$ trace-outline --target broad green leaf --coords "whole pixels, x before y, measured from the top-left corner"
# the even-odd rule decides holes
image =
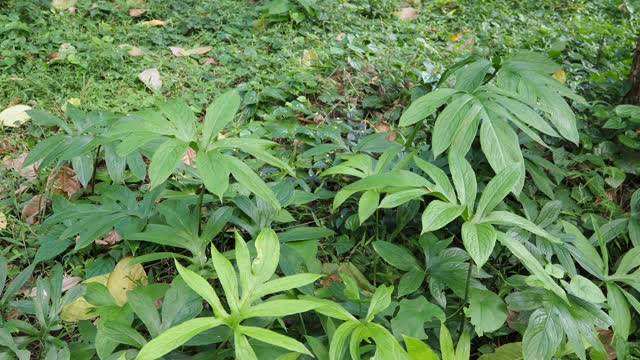
[[[509,343],[501,346],[495,349],[495,352],[491,353],[485,354],[479,357],[478,360],[523,360],[523,350],[521,342],[517,342],[513,343]]]
[[[206,149],[213,139],[218,136],[218,134],[233,118],[240,106],[241,99],[236,89],[225,93],[216,98],[213,103],[208,106],[205,117],[204,124],[202,128],[202,138],[201,143],[203,149]]]
[[[176,129],[176,138],[187,143],[195,140],[196,130],[196,120],[193,112],[186,103],[180,100],[172,100],[161,105],[160,109],[164,115],[168,118]]]
[[[288,350],[312,356],[311,352],[300,342],[292,338],[267,329],[249,326],[239,326],[238,331],[245,335],[266,343],[287,349]]]
[[[455,96],[452,100],[437,118],[434,126],[432,140],[433,153],[435,157],[444,152],[450,145],[463,120],[465,115],[475,117],[474,112],[479,111],[473,105],[474,98],[467,94],[461,94]]]
[[[468,331],[464,330],[460,336],[456,348],[456,352],[455,356],[456,360],[465,360],[470,359],[470,335]]]
[[[233,176],[239,183],[250,191],[266,201],[275,209],[280,210],[281,206],[277,198],[273,192],[251,168],[242,161],[230,155],[222,154],[224,161]]]
[[[103,321],[105,320],[99,322],[98,328],[101,334],[108,337],[117,343],[124,344],[140,348],[147,344],[147,343],[143,336],[128,325],[113,321]]]
[[[400,297],[411,294],[417,290],[423,282],[425,277],[425,271],[422,269],[413,269],[406,273],[402,276],[398,285],[398,297]]]
[[[444,311],[438,306],[427,301],[424,296],[419,296],[414,299],[404,299],[399,302],[399,310],[395,317],[391,320],[391,325],[393,333],[396,337],[402,336],[410,336],[419,339],[426,339],[427,335],[424,330],[424,324],[436,318],[444,322],[446,317]]]
[[[439,88],[421,97],[415,101],[405,110],[400,119],[399,126],[404,127],[414,124],[432,114],[450,98],[454,94],[460,90],[447,88]]]
[[[449,148],[449,153],[454,156],[459,157],[464,157],[469,152],[477,134],[481,119],[480,117],[482,106],[479,102],[474,102],[471,107],[462,119],[457,131],[455,132]]]
[[[235,245],[235,258],[238,269],[241,293],[243,297],[249,293],[249,288],[255,286],[253,282],[254,278],[251,269],[251,262],[250,253],[247,244],[236,229],[234,229]],[[256,298],[263,296],[259,294]]]
[[[277,235],[281,243],[292,242],[296,242],[301,241],[321,239],[329,237],[336,234],[335,232],[329,228],[321,227],[299,226],[283,232],[281,232]]]
[[[214,150],[206,153],[199,151],[196,158],[196,167],[199,175],[207,190],[216,195],[221,199],[229,186],[229,179],[230,171],[226,164],[223,157],[219,152]]]
[[[480,58],[464,66],[455,72],[455,79],[456,77],[455,88],[470,92],[474,90],[483,83],[485,77],[491,67],[491,63],[484,59]]]
[[[431,232],[439,229],[445,226],[462,214],[464,207],[459,205],[454,204],[438,200],[432,200],[422,214],[422,233]]]
[[[374,294],[371,299],[368,310],[366,318],[366,322],[372,321],[374,316],[384,310],[390,305],[391,301],[391,296],[393,292],[393,286],[389,287],[382,285],[376,289]]]
[[[491,118],[488,113],[485,111],[481,113],[482,121],[480,132],[480,141],[482,150],[495,173],[498,174],[511,167],[516,167],[519,171],[518,176],[513,184],[512,191],[517,195],[524,184],[524,161],[522,153],[520,149],[517,134],[506,121],[498,118]]]
[[[352,321],[358,321],[351,313],[335,302],[328,300],[305,295],[300,298],[306,301],[315,302],[318,306],[313,310],[323,315],[334,318],[349,322]]]
[[[421,266],[414,256],[405,248],[389,242],[380,240],[373,242],[373,246],[376,252],[387,262],[398,269],[405,271],[410,271],[415,269],[420,270]]]
[[[212,317],[199,318],[188,320],[180,324],[165,331],[145,345],[137,355],[136,360],[155,360],[159,358],[180,346],[196,335],[204,331],[218,326],[224,323],[220,320]]]
[[[628,302],[626,300],[624,295],[619,287],[612,283],[607,283],[607,303],[610,308],[609,311],[609,315],[613,321],[613,328],[616,335],[619,336],[626,341],[630,334],[631,324],[631,315]]]
[[[520,168],[516,165],[511,165],[498,173],[490,181],[482,192],[476,211],[475,219],[479,220],[494,209],[509,193],[517,183],[520,176]]]
[[[316,281],[318,279],[325,275],[303,273],[279,278],[277,279],[271,280],[257,287],[252,295],[252,299],[257,299],[267,295],[305,286]]]
[[[380,193],[374,190],[369,190],[364,192],[359,201],[358,212],[358,216],[361,225],[375,212],[378,207],[379,203]]]
[[[576,296],[593,303],[602,303],[606,301],[605,297],[601,290],[592,282],[586,278],[580,275],[577,275],[572,278],[570,284],[569,282],[568,290]]]
[[[443,321],[440,328],[440,333],[439,337],[442,360],[456,360],[456,359],[453,341],[450,333]]]
[[[15,296],[18,291],[25,283],[31,276],[35,267],[35,264],[33,264],[20,271],[9,283],[6,287],[1,299],[0,300],[0,304],[5,305],[11,297]]]
[[[410,360],[440,360],[436,353],[426,344],[422,341],[418,339],[407,336],[403,336],[408,355]]]
[[[214,312],[217,317],[227,317],[228,314],[222,305],[217,295],[211,286],[206,280],[196,273],[184,267],[176,261],[175,262],[177,269],[182,278],[189,286],[193,290],[210,304]]]
[[[304,312],[314,309],[321,305],[312,301],[287,299],[285,300],[272,300],[252,306],[248,309],[241,312],[242,319],[246,319],[254,317],[281,317]]]
[[[150,187],[154,188],[163,183],[164,183],[175,170],[188,146],[188,143],[182,141],[177,139],[169,139],[160,145],[152,157],[149,167],[149,177],[151,182]]]
[[[635,247],[626,252],[619,264],[614,275],[615,276],[622,276],[629,273],[636,268],[640,266],[640,247]]]
[[[354,330],[363,325],[357,321],[346,321],[337,328],[334,333],[331,339],[330,348],[330,360],[339,360],[343,359],[343,354],[345,351],[346,346],[346,342],[349,337]]]
[[[257,256],[254,260],[251,268],[258,284],[263,283],[272,277],[278,266],[280,251],[280,243],[277,235],[273,230],[266,228],[260,232],[255,241],[255,247],[257,252]]]
[[[160,316],[155,306],[155,299],[151,298],[146,292],[139,290],[143,288],[137,288],[127,293],[127,302],[136,314],[140,320],[144,323],[146,328],[153,337],[155,337],[161,332],[162,323]]]
[[[456,195],[454,189],[449,180],[446,174],[438,167],[428,162],[423,160],[417,156],[414,156],[414,161],[418,167],[434,180],[436,186],[431,190],[442,193],[450,203],[457,203]]]
[[[476,263],[477,267],[480,268],[485,264],[492,252],[496,241],[496,231],[493,226],[487,223],[482,223],[478,224],[471,222],[465,222],[462,227],[461,235],[465,249]]]
[[[218,251],[214,244],[211,244],[211,253],[213,265],[220,283],[221,284],[225,294],[225,298],[232,312],[237,312],[239,309],[239,299],[238,282],[235,270],[231,262]]]
[[[558,319],[543,308],[539,308],[530,315],[527,328],[523,336],[523,352],[525,360],[544,360],[551,359],[559,346],[563,338],[563,331]]]
[[[415,189],[403,190],[387,194],[380,203],[379,208],[394,208],[399,206],[409,201],[420,198],[425,195],[429,194],[430,192],[424,189],[419,189]]]
[[[258,360],[257,356],[245,336],[238,332],[234,332],[234,340],[235,358],[239,360]]]
[[[547,273],[538,261],[529,251],[526,247],[506,234],[498,232],[497,237],[501,244],[508,248],[522,263],[527,269],[541,281],[546,289],[550,290],[564,300],[568,301],[564,290],[554,282],[552,278]]]
[[[558,238],[527,219],[508,211],[493,211],[482,218],[482,222],[486,222],[499,225],[515,226],[528,231],[534,234],[542,237],[553,243],[562,244],[563,242]]]
[[[471,214],[474,210],[475,201],[477,193],[477,185],[475,173],[467,160],[462,156],[451,154],[449,156],[449,166],[453,182],[461,204],[467,207],[469,214]]]
[[[492,332],[501,328],[507,319],[507,309],[503,300],[496,294],[490,291],[472,288],[469,294],[469,310],[467,314],[471,318],[470,322],[474,325],[476,333],[481,337],[486,332]]]

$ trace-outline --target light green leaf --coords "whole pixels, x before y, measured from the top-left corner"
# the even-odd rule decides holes
[[[238,332],[234,332],[234,338],[235,358],[239,360],[258,360],[258,359],[254,351],[250,345],[246,337]]]
[[[439,229],[445,226],[455,219],[460,216],[465,207],[458,205],[438,200],[432,200],[422,214],[422,233],[431,232]]]
[[[501,346],[495,349],[495,352],[491,353],[485,354],[479,357],[478,360],[523,360],[523,351],[521,342],[517,342],[513,343],[509,343]]]
[[[551,359],[559,346],[563,338],[563,331],[558,319],[550,314],[543,308],[539,308],[530,315],[527,328],[523,336],[523,352],[525,360],[544,360]]]
[[[330,360],[342,360],[346,345],[347,340],[353,331],[360,326],[363,326],[357,321],[346,321],[337,328],[333,334],[330,345]]]
[[[150,187],[154,188],[163,183],[164,183],[175,170],[188,146],[189,144],[177,139],[169,139],[160,145],[152,157],[148,172],[151,182]]]
[[[446,318],[444,311],[438,306],[427,301],[424,296],[420,296],[414,299],[404,299],[400,301],[399,310],[395,317],[391,321],[391,325],[393,332],[396,337],[402,336],[411,336],[418,339],[426,339],[427,335],[424,330],[424,324],[436,318],[442,321]]]
[[[207,190],[216,195],[221,199],[229,186],[229,179],[230,171],[222,155],[217,151],[212,151],[208,152],[198,151],[196,158],[196,168],[201,179]]]
[[[211,244],[211,253],[213,265],[216,271],[217,276],[224,291],[226,300],[232,312],[237,312],[239,309],[239,301],[238,282],[235,270],[231,262],[218,251],[214,244]]]
[[[251,168],[242,161],[230,155],[223,154],[224,161],[235,179],[243,186],[253,193],[260,197],[269,203],[273,208],[277,210],[281,209],[281,206],[277,198],[273,192]]]
[[[221,320],[211,317],[199,318],[188,320],[180,324],[165,331],[145,345],[137,355],[136,360],[155,360],[159,358],[180,346],[196,335],[204,331],[218,326],[222,324]]]
[[[137,348],[143,347],[147,343],[142,335],[128,325],[114,321],[105,321],[103,320],[99,322],[98,331],[103,335],[118,343],[133,346]]]
[[[602,303],[606,301],[605,297],[601,290],[592,282],[586,278],[580,275],[577,275],[572,278],[570,283],[567,289],[574,295],[590,302],[596,303]]]
[[[215,99],[213,103],[208,106],[205,117],[204,124],[202,128],[202,133],[201,148],[206,149],[211,142],[218,134],[233,118],[240,106],[241,99],[236,89],[225,93]]]
[[[311,352],[301,343],[294,339],[270,330],[257,327],[247,326],[239,326],[238,331],[245,335],[266,343],[287,349],[288,350],[312,356]]]
[[[280,255],[280,243],[277,235],[273,230],[266,228],[260,232],[255,241],[255,247],[257,252],[257,256],[254,260],[251,268],[258,284],[264,283],[266,280],[270,279],[277,269]]]
[[[481,113],[482,121],[480,132],[480,141],[482,150],[495,173],[499,174],[504,170],[510,167],[516,167],[520,170],[511,190],[517,195],[524,184],[524,179],[525,173],[523,156],[519,145],[518,136],[510,125],[504,120],[497,118],[491,118],[488,113],[485,111]]]
[[[252,299],[256,299],[271,294],[305,286],[316,281],[318,279],[325,275],[315,274],[303,273],[279,278],[277,279],[271,280],[257,287],[257,288],[252,295]]]
[[[464,330],[460,336],[456,348],[456,355],[455,353],[456,360],[466,360],[470,359],[470,335],[468,331]]]
[[[172,100],[161,105],[160,109],[164,115],[168,118],[176,129],[176,138],[187,143],[195,140],[196,126],[196,120],[193,112],[186,103],[180,100]]]
[[[217,295],[211,286],[206,280],[196,273],[184,267],[179,262],[175,261],[176,266],[179,273],[187,285],[210,304],[214,312],[217,317],[227,317],[228,314],[222,305]]]
[[[522,263],[527,269],[541,281],[546,289],[550,290],[564,300],[568,301],[564,290],[554,282],[552,278],[546,272],[543,267],[529,251],[526,247],[506,234],[498,232],[497,237],[501,244],[508,248]]]
[[[480,220],[485,215],[492,211],[509,193],[517,183],[520,176],[520,167],[517,165],[510,165],[503,170],[496,174],[488,184],[483,191],[477,207],[475,218],[476,220]]]
[[[409,201],[420,198],[425,195],[429,194],[431,192],[424,189],[411,189],[407,190],[403,190],[391,193],[384,197],[380,203],[379,208],[394,208],[399,206]]]
[[[485,264],[492,252],[496,241],[496,231],[493,226],[487,223],[478,224],[470,222],[465,222],[462,227],[461,235],[465,249],[476,263],[479,269]]]
[[[610,307],[609,311],[609,315],[613,321],[613,328],[616,335],[619,336],[626,341],[630,334],[631,322],[631,315],[628,302],[626,300],[624,295],[619,287],[612,283],[607,283],[607,303]]]
[[[464,157],[453,154],[449,154],[449,166],[453,182],[461,204],[465,205],[467,207],[469,214],[473,213],[477,191],[477,184],[475,174],[470,164]]]
[[[391,296],[393,292],[393,286],[388,287],[384,285],[380,285],[376,290],[370,302],[366,318],[366,322],[372,321],[374,316],[379,313],[386,309],[391,303]]]
[[[469,310],[468,314],[471,318],[471,323],[474,325],[476,333],[481,337],[486,332],[492,332],[501,328],[507,319],[507,309],[503,300],[496,294],[490,291],[486,290],[472,288],[469,294]]]
[[[349,322],[353,321],[357,322],[357,319],[349,312],[341,306],[335,302],[329,300],[317,298],[312,296],[302,296],[301,299],[306,301],[315,302],[318,306],[314,310],[319,313],[326,316],[338,319]]]
[[[440,114],[437,118],[434,126],[432,140],[432,150],[435,157],[444,152],[450,146],[455,134],[458,130],[460,125],[463,121],[465,115],[471,116],[475,116],[476,108],[472,106],[473,97],[467,94],[460,94],[455,96],[445,109]]]
[[[273,300],[258,304],[251,307],[247,310],[241,313],[242,318],[245,319],[256,317],[281,317],[304,312],[314,309],[320,306],[318,303],[311,301],[287,299],[285,300]]]
[[[622,276],[629,273],[636,268],[640,266],[640,247],[635,247],[626,252],[619,264],[614,275],[615,276]]]
[[[446,174],[438,167],[422,159],[417,156],[414,156],[414,161],[418,167],[434,180],[436,186],[431,190],[442,193],[450,203],[457,203],[456,195],[454,189],[449,180]]]
[[[455,89],[445,88],[439,88],[421,97],[415,101],[405,110],[400,119],[399,126],[404,127],[414,124],[425,118],[433,113],[448,100],[451,96],[460,90]]]
[[[402,276],[398,285],[398,298],[412,293],[416,291],[420,286],[423,282],[425,277],[425,271],[422,269],[413,269],[406,273]]]
[[[561,240],[527,219],[508,211],[494,211],[483,217],[481,221],[491,223],[497,225],[504,225],[515,226],[528,231],[534,234],[542,237],[553,243],[562,244]]]
[[[364,192],[359,201],[358,213],[360,224],[362,224],[375,212],[378,207],[379,203],[380,193],[374,190],[369,190]]]
[[[407,336],[403,336],[408,355],[410,360],[440,360],[436,353],[426,344],[422,341],[418,339]]]
[[[443,321],[440,328],[440,344],[441,350],[442,360],[456,360],[456,356],[453,341],[449,331]]]

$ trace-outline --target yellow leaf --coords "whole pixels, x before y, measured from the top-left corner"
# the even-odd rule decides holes
[[[148,284],[146,273],[142,265],[138,264],[130,266],[128,264],[134,257],[125,257],[119,261],[109,277],[107,283],[107,287],[118,305],[123,305],[127,302],[127,297],[126,293],[140,284]]]
[[[88,320],[96,316],[92,314],[93,305],[87,302],[84,297],[79,297],[70,303],[64,306],[61,311],[60,318],[65,321],[70,322],[76,322],[80,320]],[[99,283],[106,286],[110,274],[104,274],[90,278],[82,282],[83,284],[92,283]]]
[[[6,228],[7,226],[7,219],[5,214],[1,212],[0,213],[0,230],[2,230]]]
[[[168,23],[166,21],[155,19],[147,21],[140,23],[145,26],[156,27],[164,26]]]
[[[302,65],[305,67],[309,67],[315,63],[320,61],[319,56],[315,49],[311,48],[313,49],[308,49],[303,51],[302,61]]]
[[[4,111],[0,112],[0,126],[11,127],[17,127],[31,118],[25,111],[31,110],[31,107],[24,105],[16,105],[6,108]]]
[[[68,9],[72,7],[76,4],[77,0],[53,0],[52,2],[51,0],[51,5],[54,9],[59,10],[64,10]]]
[[[81,100],[78,98],[70,98],[66,101],[70,104],[71,104],[76,107],[80,107],[81,105]]]
[[[456,42],[457,41],[461,38],[462,34],[458,33],[450,35],[450,39],[452,42]]]
[[[566,81],[566,74],[564,70],[562,69],[559,70],[552,74],[552,77],[559,81],[559,82],[564,84]]]

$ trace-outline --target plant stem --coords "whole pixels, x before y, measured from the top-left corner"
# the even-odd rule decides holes
[[[198,235],[201,235],[200,226],[200,224],[202,216],[202,208],[204,195],[205,191],[205,187],[203,183],[200,187],[199,192],[199,197],[196,210],[198,222]]]
[[[470,286],[471,275],[473,263],[473,260],[470,259],[467,274],[467,278],[466,282],[464,298],[462,306],[463,306],[467,303],[469,294]],[[462,318],[460,324],[459,330],[459,334],[462,334],[466,318],[463,311]]]
[[[101,145],[97,145],[96,152],[94,161],[92,174],[90,184],[91,191],[90,189],[90,195],[95,195],[95,186],[97,169],[99,158],[99,154],[101,149]]]

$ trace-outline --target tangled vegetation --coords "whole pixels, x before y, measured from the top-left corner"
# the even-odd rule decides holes
[[[77,0],[0,1],[0,132],[0,245],[0,359],[280,359],[366,359],[447,360],[640,359],[640,105],[625,104],[637,35],[640,31],[635,2],[615,0],[474,1],[284,0],[246,1]]]

